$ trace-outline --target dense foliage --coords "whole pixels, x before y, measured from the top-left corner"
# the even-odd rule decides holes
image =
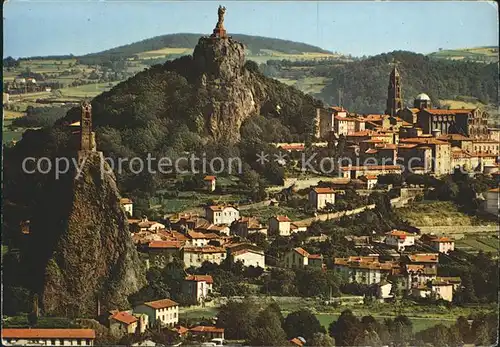
[[[12,123],[13,126],[28,128],[29,127],[46,127],[51,126],[59,119],[65,116],[70,107],[60,107],[56,106],[52,107],[29,107],[26,111],[26,116],[14,119]]]

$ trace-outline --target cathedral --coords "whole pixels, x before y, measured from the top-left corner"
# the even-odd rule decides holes
[[[390,74],[389,81],[386,114],[394,117],[398,117],[418,128],[422,129],[422,134],[459,134],[470,138],[483,139],[488,137],[488,114],[483,110],[479,108],[471,109],[447,109],[433,108],[430,97],[424,93],[419,94],[414,100],[412,108],[403,106],[401,81],[400,73],[395,66]]]

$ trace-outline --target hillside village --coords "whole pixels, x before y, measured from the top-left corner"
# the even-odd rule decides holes
[[[388,75],[386,110],[380,114],[359,114],[340,105],[316,107],[311,141],[268,143],[280,156],[276,164],[286,169],[281,183],[237,199],[220,200],[223,195],[242,195],[241,186],[220,184],[232,180],[225,175],[210,173],[196,176],[197,187],[181,189],[183,194],[193,193],[210,198],[197,201],[198,205],[173,212],[139,206],[133,195],[123,193],[118,202],[139,260],[137,265],[145,269],[147,285],[128,297],[129,305],[103,309],[107,304],[96,294],[95,315],[67,317],[63,323],[54,323],[49,315],[45,317],[36,297],[29,301],[27,315],[3,316],[2,343],[6,345],[76,345],[80,346],[118,344],[137,346],[220,345],[285,345],[296,346],[371,345],[375,346],[434,345],[488,345],[493,339],[496,327],[498,276],[499,161],[500,129],[489,127],[487,113],[483,108],[438,109],[423,89],[410,106],[403,102],[404,82],[395,63]],[[459,209],[461,214],[477,218],[478,225],[450,225],[452,230],[411,224],[400,211],[444,200]],[[100,154],[92,124],[92,102],[80,104],[80,121],[62,125],[78,144],[78,156]],[[229,39],[223,24],[225,8],[219,7],[219,20],[208,40],[215,42]],[[477,232],[477,242],[487,242],[496,252],[458,247]],[[24,242],[34,236],[27,218],[19,224],[17,239]],[[301,164],[303,156],[313,157],[306,166]],[[416,330],[417,321],[428,321],[426,325]]]

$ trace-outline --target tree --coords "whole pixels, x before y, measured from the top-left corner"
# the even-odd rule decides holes
[[[269,245],[267,241],[267,235],[261,232],[256,232],[249,235],[248,236],[249,241],[255,244],[259,247],[265,250],[267,250],[267,249]]]
[[[333,338],[329,336],[330,335],[324,333],[316,332],[316,334],[315,332],[310,340],[306,340],[306,345],[308,346],[323,347],[330,347],[335,345]]]
[[[291,313],[286,317],[284,322],[283,327],[289,339],[298,336],[304,337],[307,341],[312,338],[315,333],[326,333],[324,328],[319,321],[315,315],[308,310],[302,309]]]
[[[388,328],[394,342],[398,346],[402,346],[406,344],[411,340],[412,336],[412,324],[410,320],[407,316],[401,315],[391,320],[387,320]]]
[[[330,336],[334,337],[336,345],[343,346],[350,346],[354,345],[355,340],[357,336],[361,334],[363,330],[360,322],[358,318],[353,314],[351,310],[344,310],[336,321],[332,322],[329,326],[329,332]]]
[[[274,309],[268,307],[260,312],[249,332],[248,343],[252,346],[284,346],[287,342],[286,335],[281,325],[280,317],[279,317]]]
[[[253,326],[257,317],[259,311],[259,307],[254,301],[247,299],[242,302],[230,301],[221,307],[217,316],[217,326],[225,328],[225,336],[230,339],[245,339],[249,337],[249,333]]]

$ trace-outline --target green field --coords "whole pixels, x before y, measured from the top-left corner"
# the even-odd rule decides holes
[[[327,83],[329,79],[322,77],[305,77],[307,78],[302,78],[298,80],[295,80],[283,78],[278,78],[279,81],[283,83],[288,85],[293,86],[305,93],[314,94],[320,93]]]
[[[12,124],[12,119],[4,119],[3,121],[2,138],[2,143],[5,144],[10,142],[14,140],[15,141],[19,141],[22,137],[22,135],[26,129],[24,128],[19,128],[11,129],[7,128]]]
[[[428,318],[422,318],[414,317],[410,318],[413,324],[413,332],[415,333],[426,329],[439,324],[443,324],[447,326],[450,326],[456,322],[452,319]],[[316,316],[322,325],[328,330],[329,325],[338,318],[340,314],[317,314]],[[385,318],[395,318],[392,316],[385,316],[381,317],[375,313],[371,315],[382,323]]]
[[[119,82],[107,82],[105,83],[100,83],[90,84],[74,87],[70,87],[59,89],[62,95],[62,98],[87,98],[87,97],[91,98],[96,96],[100,94],[105,91],[107,91]]]
[[[499,240],[495,236],[497,235],[487,236],[472,236],[468,235],[462,239],[456,241],[456,248],[465,251],[474,253],[481,250],[484,252],[498,253],[499,249]]]
[[[360,305],[348,306],[348,305],[335,309],[332,307],[321,305],[312,299],[304,298],[296,298],[296,302],[278,302],[285,316],[291,312],[304,308],[308,308],[312,309],[318,319],[323,326],[328,329],[329,324],[336,320],[344,309],[351,309],[358,318],[367,315],[371,315],[382,323],[385,318],[395,318],[394,307],[390,304],[377,304],[372,307]],[[450,326],[455,323],[457,317],[461,316],[467,316],[472,312],[478,312],[477,309],[461,308],[457,307],[450,309],[442,307],[426,306],[415,306],[409,303],[408,307],[404,307],[402,313],[410,318],[413,324],[413,333],[417,332],[439,324]],[[186,319],[195,320],[203,317],[208,318],[216,316],[218,309],[215,307],[207,307],[205,308],[181,308],[179,315],[179,319]],[[324,310],[335,310],[332,312],[316,312],[321,308]],[[487,311],[489,307],[484,307]]]

